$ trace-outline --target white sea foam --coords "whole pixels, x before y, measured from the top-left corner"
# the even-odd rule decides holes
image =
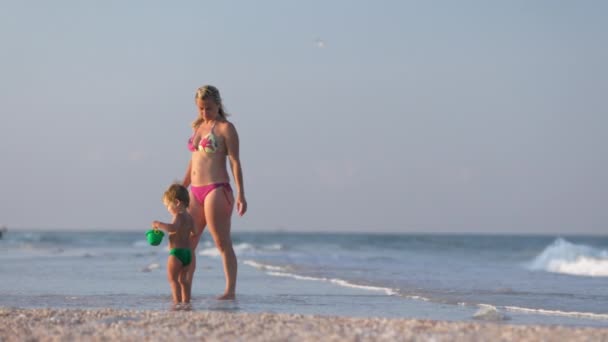
[[[255,250],[254,246],[248,243],[240,243],[233,246],[234,249],[236,254]]]
[[[160,268],[160,264],[156,263],[152,263],[148,265],[141,269],[141,272],[149,272],[155,269],[159,269]]]
[[[262,248],[264,249],[267,250],[283,250],[283,246],[280,244],[269,244],[271,245],[266,245]]]
[[[598,260],[598,259],[580,256],[574,262],[553,262],[549,264],[549,269],[554,272],[574,275],[606,277],[608,276],[608,260]]]
[[[274,276],[285,277],[287,277],[299,280],[303,280],[322,281],[327,281],[327,279],[325,278],[321,278],[304,276],[283,272],[270,271],[272,272],[267,272],[267,274]]]
[[[402,297],[415,300],[419,300],[429,302],[431,301],[431,299],[424,297],[416,295],[402,295]]]
[[[591,319],[598,320],[608,320],[608,314],[603,314],[584,312],[562,311],[556,310],[536,309],[519,307],[511,306],[505,306],[505,309],[513,312],[517,312],[531,314],[539,314],[557,316],[561,316],[570,317]]]
[[[243,263],[245,264],[261,270],[280,271],[284,270],[284,268],[282,267],[265,264],[259,263],[255,261],[251,260],[245,260]]]
[[[198,254],[198,255],[203,256],[218,257],[221,255],[216,247],[211,247],[209,248],[205,248],[199,251]]]
[[[238,256],[255,250],[255,249],[251,244],[245,243],[241,243],[239,244],[233,245],[233,249],[234,249],[236,255]],[[205,248],[199,251],[198,255],[204,256],[217,257],[221,256],[219,250],[214,246],[206,248]]]
[[[149,245],[149,243],[147,241],[143,240],[138,240],[132,243],[132,247],[148,247]]]
[[[344,280],[334,278],[329,280],[332,283],[337,284],[341,286],[354,288],[373,291],[378,291],[383,292],[387,295],[391,296],[396,294],[398,293],[394,290],[389,288],[372,286],[355,284]]]
[[[479,309],[473,316],[474,319],[488,321],[498,321],[509,320],[510,318],[499,310],[497,307],[491,305],[485,304],[478,304]]]
[[[584,245],[571,243],[562,238],[558,238],[552,244],[548,246],[531,262],[527,265],[529,269],[580,276],[604,277],[608,277],[608,251],[599,249]]]
[[[394,289],[381,287],[371,286],[365,285],[361,285],[349,282],[345,280],[334,278],[314,277],[298,275],[293,273],[281,272],[272,271],[266,273],[273,276],[288,277],[299,280],[320,281],[325,282],[329,282],[340,286],[359,289],[373,291],[379,291],[383,292],[388,296],[395,295],[398,293]]]

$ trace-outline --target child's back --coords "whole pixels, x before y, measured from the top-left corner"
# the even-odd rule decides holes
[[[190,237],[194,232],[194,222],[190,214],[184,211],[176,214],[173,224],[173,229],[168,232],[169,248],[190,248]]]

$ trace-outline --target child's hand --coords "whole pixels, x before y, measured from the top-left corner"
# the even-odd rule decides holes
[[[153,221],[152,224],[152,228],[157,229],[158,229],[158,225],[161,223],[158,221]]]

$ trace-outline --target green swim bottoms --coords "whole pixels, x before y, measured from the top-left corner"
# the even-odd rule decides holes
[[[187,248],[175,248],[171,249],[169,254],[174,256],[180,260],[182,262],[183,266],[187,266],[191,263],[192,259],[191,250]]]

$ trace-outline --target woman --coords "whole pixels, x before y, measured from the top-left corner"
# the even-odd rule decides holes
[[[227,120],[218,89],[210,85],[205,85],[196,91],[195,100],[199,115],[192,125],[194,130],[193,134],[188,143],[188,148],[193,152],[184,178],[183,185],[190,188],[190,199],[189,211],[195,221],[195,229],[197,233],[192,239],[191,248],[195,250],[205,227],[208,226],[213,239],[222,257],[226,283],[224,294],[217,299],[235,299],[235,293],[237,270],[237,260],[233,249],[231,237],[231,215],[235,200],[229,181],[229,177],[226,165],[227,157],[230,164],[236,188],[236,205],[239,216],[244,215],[247,209],[247,204],[244,193],[243,178],[239,154],[239,139],[234,125]],[[188,275],[191,282],[196,265],[195,252]]]

